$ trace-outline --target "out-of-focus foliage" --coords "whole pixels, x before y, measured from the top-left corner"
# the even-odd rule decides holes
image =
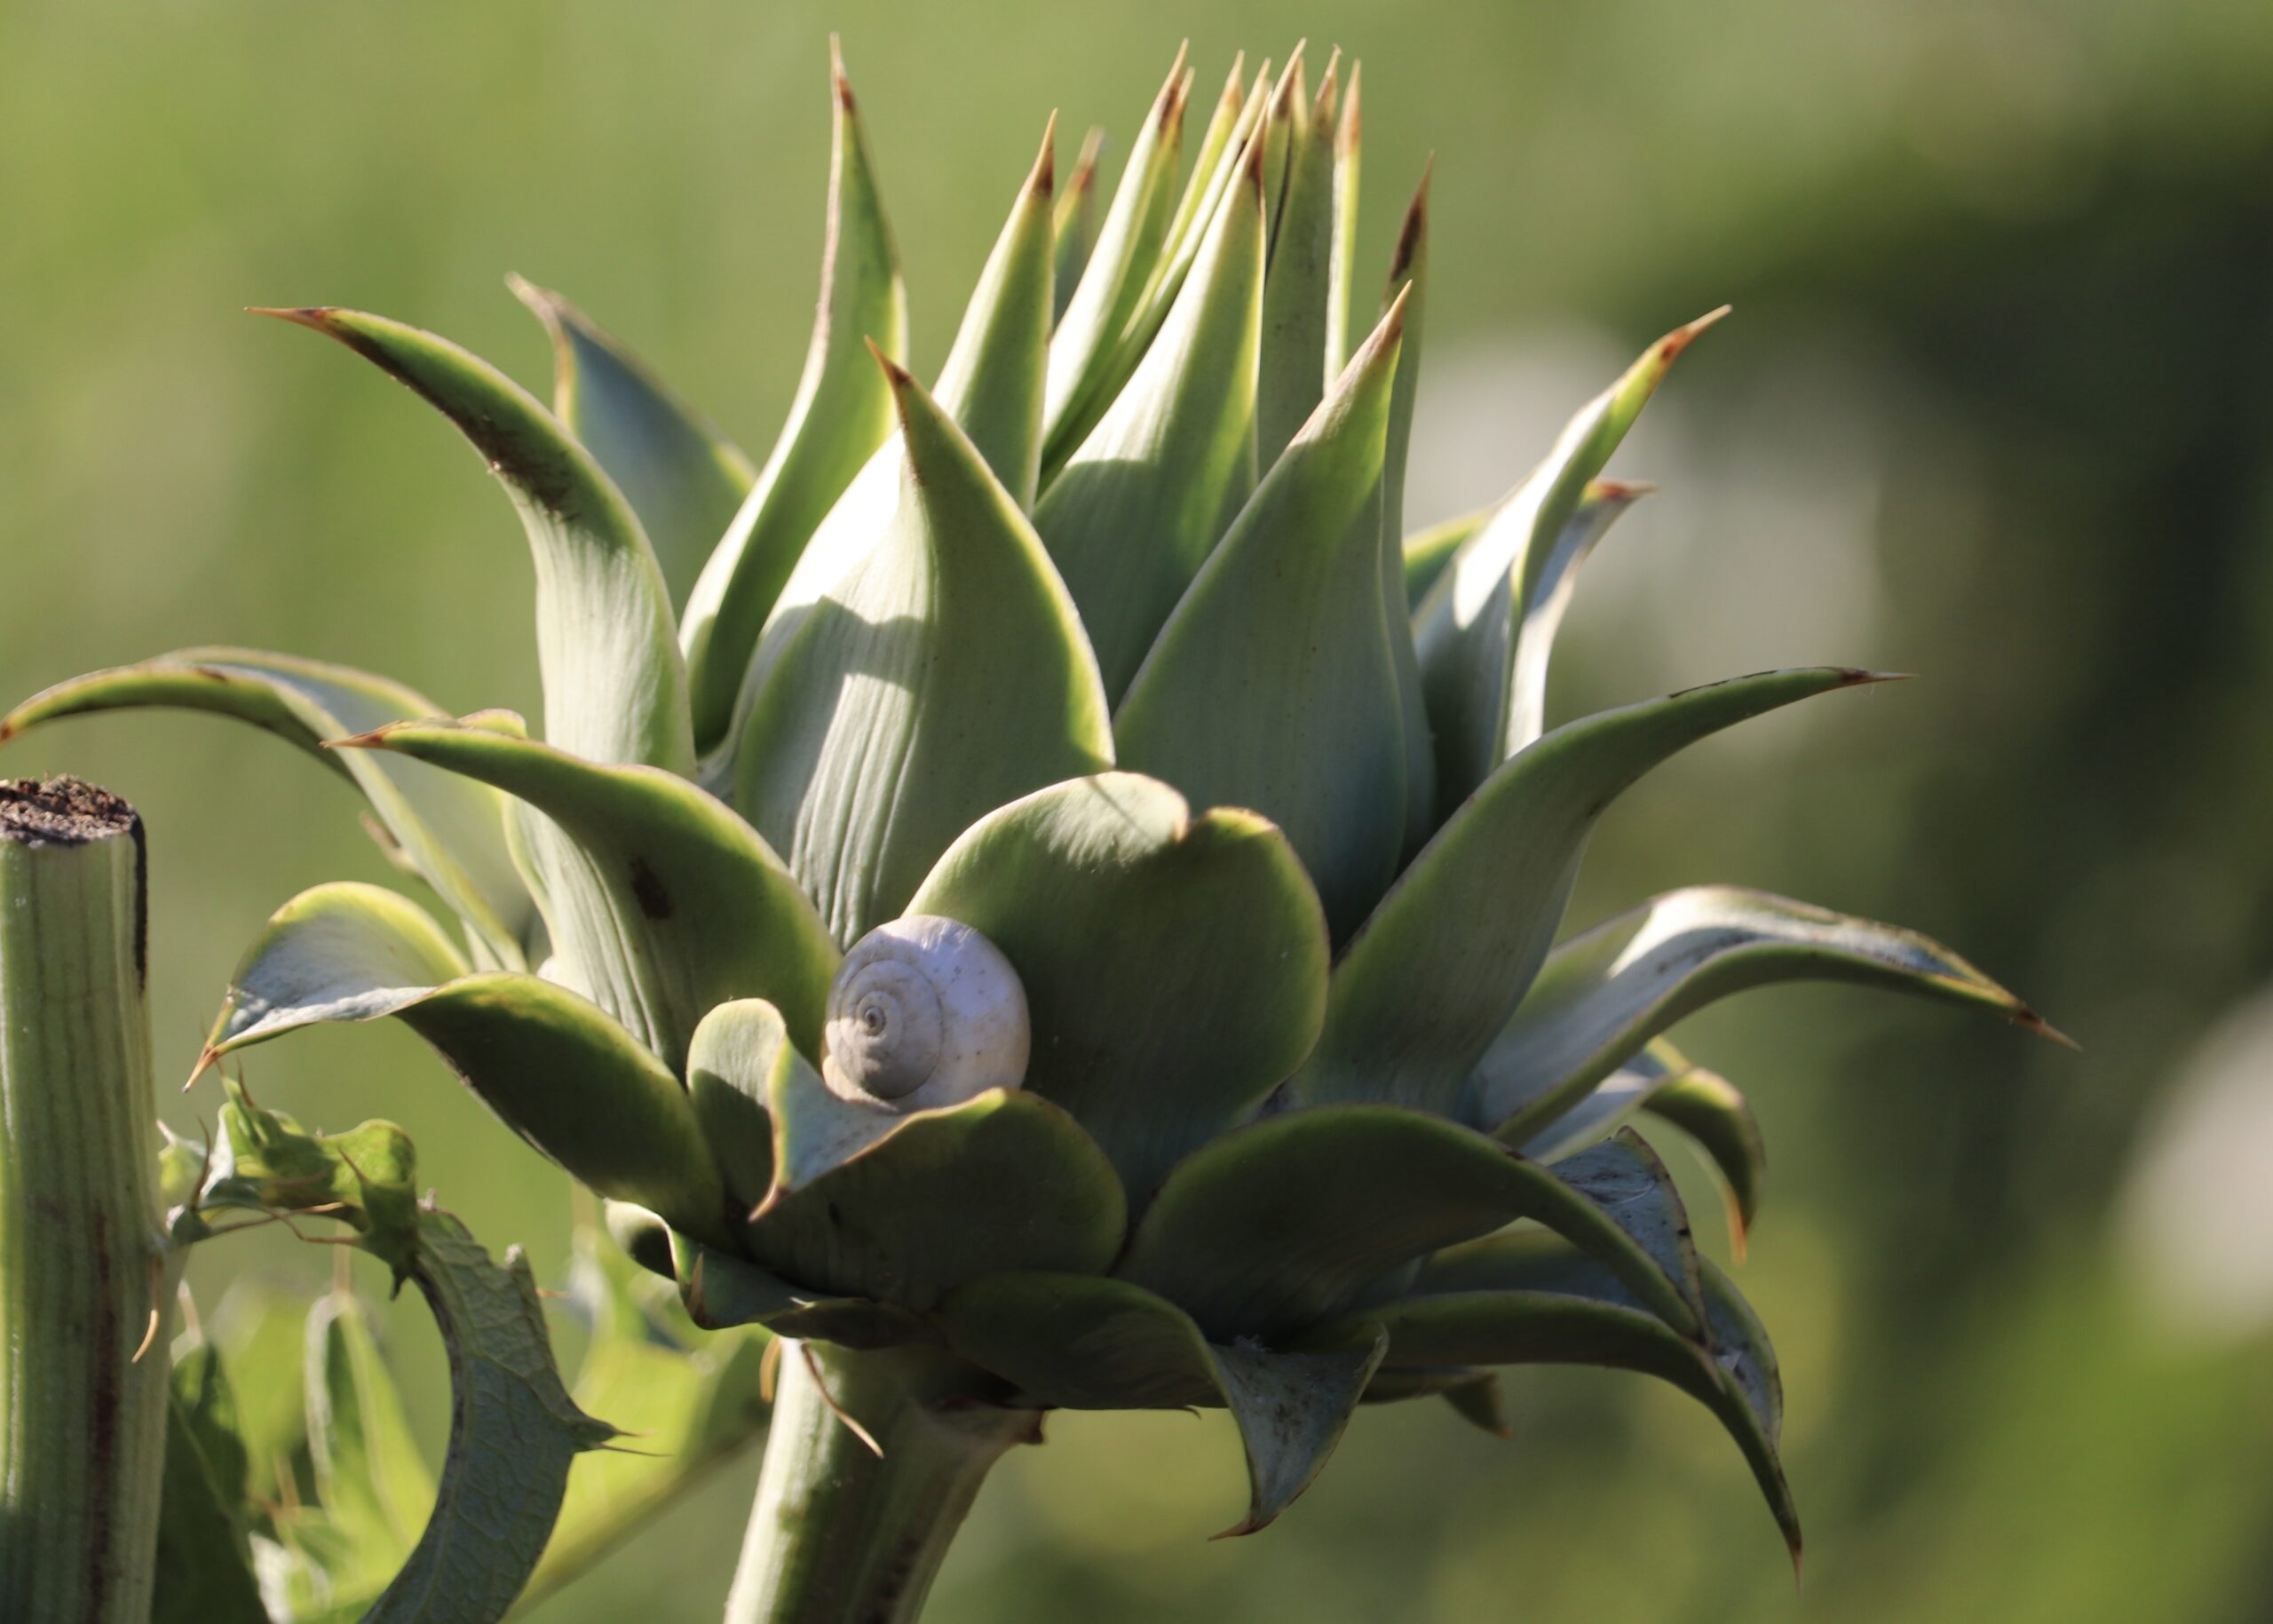
[[[1360,53],[1370,104],[1360,281],[1378,273],[1406,185],[1437,151],[1430,353],[1407,515],[1416,527],[1496,495],[1568,408],[1652,334],[1723,298],[1738,307],[1612,468],[1681,494],[1636,509],[1604,543],[1566,630],[1550,709],[1562,717],[1729,671],[1830,658],[1925,673],[1830,728],[1795,714],[1675,765],[1605,822],[1577,919],[1712,876],[1904,920],[1965,946],[2085,1042],[2081,1059],[1835,988],[1786,992],[1689,1022],[1682,1047],[1746,1089],[1768,1136],[1769,1208],[1738,1279],[1780,1335],[1791,1474],[1810,1520],[1807,1615],[1843,1620],[2245,1620],[2273,1612],[2273,1340],[2191,1343],[2117,1261],[2112,1205],[2159,1094],[2206,1026],[2273,974],[2273,12],[2250,0],[1818,6],[1794,0],[1514,6],[1482,0],[953,7],[537,4],[411,9],[202,0],[115,11],[20,0],[0,27],[0,698],[179,642],[273,645],[397,673],[447,706],[534,703],[531,627],[490,613],[527,590],[521,542],[450,435],[236,307],[331,300],[408,314],[543,384],[545,341],[499,284],[508,269],[559,289],[654,360],[744,443],[763,443],[796,382],[826,164],[826,32],[843,31],[913,289],[911,360],[930,376],[1052,98],[1070,128],[1129,117],[1181,33],[1207,60],[1307,36]],[[940,1586],[937,1620],[1479,1620],[1699,1621],[1800,1616],[1735,1454],[1694,1406],[1608,1374],[1547,1370],[1512,1381],[1512,1446],[1430,1405],[1362,1415],[1335,1473],[1261,1539],[1207,1546],[1238,1503],[1239,1447],[1220,1418],[1065,1416],[996,1475]],[[67,766],[135,798],[153,826],[157,1030],[184,1074],[237,949],[282,899],[322,879],[389,877],[342,788],[220,722],[150,717],[67,724],[10,749],[11,773]],[[568,1278],[566,1184],[492,1125],[406,1033],[363,1031],[254,1058],[261,1097],[327,1127],[392,1117],[475,1233],[525,1238],[541,1281]],[[745,1462],[533,1617],[708,1616],[723,1596],[750,1480]],[[429,1451],[447,1426],[443,1359],[420,1311],[384,1315]],[[202,1248],[194,1283],[266,1271],[319,1290],[330,1261],[267,1234]],[[210,1081],[169,1110],[185,1131],[219,1103]]]

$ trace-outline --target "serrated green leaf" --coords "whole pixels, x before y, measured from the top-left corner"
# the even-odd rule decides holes
[[[367,1308],[344,1285],[316,1302],[305,1324],[308,1436],[317,1493],[325,1518],[345,1539],[351,1557],[349,1568],[326,1575],[336,1587],[352,1592],[380,1590],[411,1551],[436,1502],[433,1478],[409,1430],[401,1402],[375,1339]]]
[[[1405,806],[1401,713],[1381,596],[1378,518],[1382,440],[1398,350],[1401,309],[1393,307],[1314,416],[1256,489],[1165,625],[1114,717],[1122,764],[1168,781],[1199,804],[1248,806],[1279,824],[1313,877],[1338,940],[1355,928],[1393,876],[1402,845]]]
[[[1415,605],[1423,599],[1451,558],[1476,531],[1492,510],[1485,509],[1445,520],[1405,537],[1401,544],[1402,566],[1406,600]]]
[[[1483,1136],[1440,1119],[1397,1106],[1343,1105],[1274,1115],[1213,1141],[1176,1168],[1140,1223],[1115,1273],[1179,1304],[1213,1337],[1284,1338],[1348,1309],[1428,1254],[1530,1217],[1596,1255],[1671,1324],[1696,1327],[1694,1264],[1683,1234],[1667,1237],[1662,1200],[1644,1200],[1643,1184],[1624,1167],[1587,1166],[1572,1180],[1517,1157]]]
[[[1103,691],[1074,608],[1033,529],[964,436],[919,384],[884,363],[900,405],[907,465],[894,519],[878,543],[801,619],[752,699],[735,751],[733,803],[786,858],[838,940],[847,943],[898,911],[953,838],[981,814],[1038,787],[1111,765],[1112,743]]]
[[[800,384],[779,440],[688,599],[683,631],[697,743],[706,752],[725,740],[758,634],[808,540],[856,474],[894,428],[891,399],[866,353],[870,343],[897,361],[907,355],[907,296],[851,88],[838,58],[833,61],[834,132],[820,305]]]
[[[242,1501],[242,1482],[228,1487],[210,1468],[184,1402],[178,1394],[170,1400],[156,1552],[158,1580],[153,1594],[149,1624],[270,1624],[250,1565],[238,1511]]]
[[[1052,334],[1046,393],[1043,466],[1045,478],[1071,455],[1103,408],[1095,400],[1130,317],[1139,308],[1175,210],[1182,126],[1191,80],[1181,49],[1137,135],[1079,281]]]
[[[394,376],[444,414],[474,447],[514,503],[536,562],[538,652],[545,696],[547,739],[558,748],[595,761],[644,763],[684,773],[693,767],[685,669],[678,653],[670,604],[653,549],[628,503],[599,465],[532,396],[487,363],[436,335],[383,317],[331,307],[271,312],[336,339]]]
[[[496,788],[541,815],[527,832],[558,960],[555,977],[590,995],[675,1071],[703,1013],[726,1000],[763,995],[782,1010],[800,1042],[817,1044],[827,992],[839,957],[820,917],[773,851],[725,804],[675,775],[648,767],[600,765],[487,726],[442,721],[393,725],[345,743],[399,754]]]
[[[1624,376],[1572,419],[1539,467],[1510,493],[1448,564],[1414,614],[1417,651],[1436,743],[1438,804],[1450,806],[1467,796],[1522,744],[1510,715],[1518,629],[1542,598],[1542,587],[1588,486],[1600,472],[1675,360],[1725,308],[1675,330],[1651,345]],[[1550,640],[1559,606],[1533,634]],[[1520,657],[1535,663],[1543,683],[1545,648]]]
[[[1339,92],[1337,53],[1322,75],[1315,103],[1303,109],[1290,133],[1285,194],[1273,218],[1263,301],[1256,425],[1258,458],[1267,466],[1272,463],[1316,409],[1332,379],[1324,370],[1330,347],[1328,313],[1334,234],[1336,119]]]
[[[1782,1399],[1772,1349],[1747,1304],[1722,1271],[1707,1261],[1703,1265],[1710,1341],[1701,1343],[1675,1333],[1603,1268],[1552,1237],[1518,1233],[1485,1239],[1449,1251],[1432,1261],[1409,1295],[1365,1312],[1389,1332],[1390,1370],[1406,1365],[1583,1364],[1629,1370],[1663,1379],[1702,1403],[1720,1420],[1746,1456],[1796,1560],[1801,1543],[1797,1517],[1778,1454]]]
[[[610,476],[637,514],[656,553],[672,603],[682,603],[709,554],[725,534],[756,478],[756,469],[742,452],[626,346],[562,296],[513,276],[508,285],[543,323],[554,349],[553,413]]]
[[[1451,1114],[1462,1110],[1470,1073],[1532,983],[1556,933],[1592,826],[1614,797],[1658,763],[1720,729],[1804,697],[1879,679],[1868,672],[1825,667],[1735,678],[1583,719],[1553,732],[1504,765],[1457,812],[1402,875],[1336,966],[1321,1044],[1295,1086],[1308,1100],[1383,1099]]]
[[[1097,167],[1105,132],[1094,126],[1086,134],[1066,185],[1058,190],[1053,207],[1054,275],[1053,326],[1067,307],[1089,257],[1097,235]]]
[[[486,788],[408,761],[338,757],[320,748],[324,742],[404,718],[442,714],[442,707],[407,686],[348,668],[249,649],[196,646],[72,679],[37,694],[0,719],[0,744],[45,721],[104,710],[156,708],[202,710],[250,723],[294,744],[358,788],[409,866],[462,917],[473,948],[496,968],[519,968],[536,915],[506,849],[502,799]]]
[[[405,1565],[365,1617],[365,1624],[491,1624],[503,1616],[537,1565],[555,1524],[574,1458],[616,1436],[615,1429],[584,1414],[569,1397],[556,1370],[529,1268],[519,1248],[508,1248],[503,1267],[494,1263],[455,1218],[430,1209],[422,1214],[414,1278],[435,1314],[449,1360],[453,1395],[451,1437],[432,1518]]]
[[[1070,1111],[1110,1156],[1138,1208],[1175,1161],[1247,1116],[1311,1050],[1323,1017],[1328,956],[1325,922],[1314,890],[1286,838],[1255,813],[1219,809],[1195,818],[1181,795],[1139,774],[1117,772],[1054,786],[988,815],[951,846],[909,905],[912,912],[955,918],[976,928],[1008,956],[1024,987],[1033,1042],[1024,1087]]]
[[[2042,1030],[2043,1021],[2016,997],[1942,945],[1911,931],[1737,886],[1703,886],[1665,893],[1571,940],[1546,957],[1536,981],[1477,1066],[1475,1098],[1479,1117],[1509,1143],[1519,1143],[1578,1102],[1624,1059],[1683,1017],[1721,997],[1759,985],[1804,979],[1857,982],[1984,1008],[2022,1025]]]
[[[1034,521],[1079,609],[1111,698],[1122,694],[1152,641],[1255,483],[1255,408],[1265,242],[1258,154],[1210,225],[1203,247],[1164,326],[1127,384],[1035,508]]]
[[[543,1557],[519,1602],[524,1609],[563,1587],[754,1442],[763,1433],[768,1410],[763,1377],[767,1335],[753,1327],[703,1335],[690,1347],[658,1322],[640,1299],[647,1278],[586,1218],[576,1228],[568,1291],[570,1303],[590,1320],[593,1331],[570,1392],[584,1413],[606,1416],[636,1444],[634,1448],[587,1452],[572,1463],[566,1498]]]
[[[476,974],[424,987],[377,986],[360,978],[364,966],[384,957],[359,936],[384,942],[393,924],[343,886],[306,892],[274,916],[241,964],[200,1064],[311,1024],[396,1017],[424,1038],[508,1126],[599,1194],[645,1206],[687,1233],[724,1238],[724,1188],[678,1081],[604,1012],[569,989],[523,974]]]
[[[760,1265],[804,1287],[838,1295],[873,1297],[921,1311],[967,1279],[1000,1270],[1101,1271],[1112,1259],[1126,1233],[1126,1203],[1111,1163],[1069,1114],[1036,1095],[1009,1089],[988,1090],[962,1104],[899,1116],[837,1097],[803,1060],[794,1059],[778,1074],[771,1103],[775,1135],[775,1189],[746,1232],[746,1249]]]
[[[1388,1345],[1386,1337],[1359,1327],[1346,1334],[1343,1346],[1289,1353],[1269,1351],[1258,1343],[1211,1344],[1183,1310],[1129,1282],[1069,1272],[989,1274],[951,1293],[936,1317],[956,1351],[1011,1382],[1029,1402],[1050,1406],[1100,1409],[1225,1406],[1239,1428],[1249,1474],[1250,1504],[1247,1517],[1219,1538],[1255,1533],[1279,1516],[1322,1470]]]

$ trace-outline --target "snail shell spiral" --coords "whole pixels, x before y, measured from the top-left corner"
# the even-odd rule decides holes
[[[1022,985],[1006,957],[976,929],[942,916],[914,915],[887,923],[864,936],[847,954],[831,986],[827,1006],[822,1074],[830,1090],[847,1099],[906,1113],[957,1104],[992,1089],[1018,1087],[1026,1072],[1030,1045],[1028,1013]]]

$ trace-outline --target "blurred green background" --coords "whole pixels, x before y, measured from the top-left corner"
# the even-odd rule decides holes
[[[1550,1370],[1510,1380],[1517,1438],[1499,1445],[1433,1404],[1367,1413],[1315,1492],[1262,1538],[1210,1545],[1241,1497],[1237,1446],[1220,1418],[1065,1416],[994,1477],[935,1599],[939,1624],[1039,1620],[2256,1620],[2273,1609],[2273,1022],[2213,1032],[2273,970],[2273,12],[2259,0],[2009,0],[1942,3],[1150,0],[1146,4],[329,4],[12,0],[0,9],[0,700],[83,669],[196,642],[249,642],[390,671],[458,708],[535,705],[527,558],[506,506],[443,425],[330,345],[238,315],[244,304],[352,303],[434,327],[540,384],[546,345],[499,281],[511,269],[563,289],[641,348],[760,456],[794,385],[813,297],[827,148],[826,36],[842,31],[910,279],[919,368],[933,368],[1049,111],[1125,136],[1184,36],[1210,90],[1232,52],[1338,43],[1365,61],[1365,261],[1382,267],[1405,193],[1436,153],[1435,273],[1410,519],[1420,525],[1497,495],[1644,340],[1724,299],[1739,308],[1680,368],[1616,467],[1667,488],[1622,527],[1580,592],[1556,682],[1560,715],[1741,670],[1824,660],[1916,670],[1928,679],[1758,723],[1665,770],[1611,815],[1572,915],[1580,923],[1664,886],[1725,878],[1906,922],[1951,940],[2084,1041],[2078,1057],[1936,1010],[1830,989],[1762,994],[1692,1021],[1683,1045],[1746,1088],[1766,1121],[1773,1184],[1742,1279],[1782,1346],[1791,1471],[1810,1532],[1799,1595],[1735,1451],[1694,1406],[1628,1377]],[[161,1073],[186,1071],[241,945],[285,896],[329,877],[390,878],[340,785],[249,731],[192,717],[75,722],[10,748],[0,770],[72,770],[129,794],[152,820]],[[519,1239],[551,1279],[566,1256],[566,1184],[491,1121],[405,1033],[317,1032],[254,1058],[260,1097],[334,1128],[384,1113],[414,1131],[428,1182],[494,1247]],[[741,1462],[539,1618],[712,1618],[725,1592],[755,1461]],[[321,1285],[332,1258],[263,1235],[194,1271],[203,1301],[249,1271]],[[440,1356],[421,1309],[388,1314],[426,1436],[447,1425]],[[186,1129],[218,1103],[210,1081],[165,1108]]]

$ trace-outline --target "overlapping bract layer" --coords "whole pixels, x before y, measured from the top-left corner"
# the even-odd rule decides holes
[[[1348,321],[1358,153],[1357,77],[1330,62],[1312,96],[1299,52],[1280,74],[1235,67],[1182,175],[1191,75],[1178,59],[1097,219],[1093,142],[1061,197],[1049,143],[1022,186],[935,388],[907,372],[905,297],[864,135],[841,68],[821,308],[791,420],[761,469],[558,296],[522,289],[557,337],[557,416],[471,355],[400,324],[335,310],[293,312],[413,386],[471,439],[520,511],[536,559],[548,743],[502,712],[449,720],[406,688],[272,656],[198,649],[61,685],[0,722],[0,739],[59,715],[148,703],[224,711],[317,748],[362,788],[392,848],[462,918],[463,954],[408,903],[362,886],[319,887],[281,910],[239,969],[207,1059],[315,1022],[396,1017],[418,1030],[522,1137],[612,1201],[615,1230],[708,1326],[751,1322],[862,1347],[923,1342],[969,1361],[1011,1406],[1228,1406],[1247,1446],[1255,1529],[1308,1485],[1358,1401],[1436,1393],[1496,1425],[1491,1367],[1528,1361],[1607,1363],[1672,1381],[1721,1416],[1796,1540],[1775,1446],[1781,1409],[1772,1351],[1725,1275],[1698,1256],[1678,1194],[1635,1121],[1677,1127],[1720,1171],[1740,1232],[1756,1212],[1764,1160],[1742,1097],[1667,1043],[1665,1027],[1708,1000],[1770,979],[1862,979],[2037,1018],[1963,960],[1913,934],[1728,888],[1677,892],[1554,948],[1588,836],[1610,800],[1669,755],[1754,715],[1876,678],[1841,668],[1764,672],[1548,727],[1546,661],[1580,565],[1640,488],[1601,477],[1620,439],[1702,321],[1659,339],[1492,511],[1405,541],[1400,520],[1428,264],[1426,185],[1405,218],[1377,320],[1357,344]],[[1022,983],[1032,1056],[1021,1075],[914,1110],[851,1097],[822,1075],[822,1004],[843,948],[899,916],[943,916],[992,941]],[[677,626],[671,596],[717,538]]]

